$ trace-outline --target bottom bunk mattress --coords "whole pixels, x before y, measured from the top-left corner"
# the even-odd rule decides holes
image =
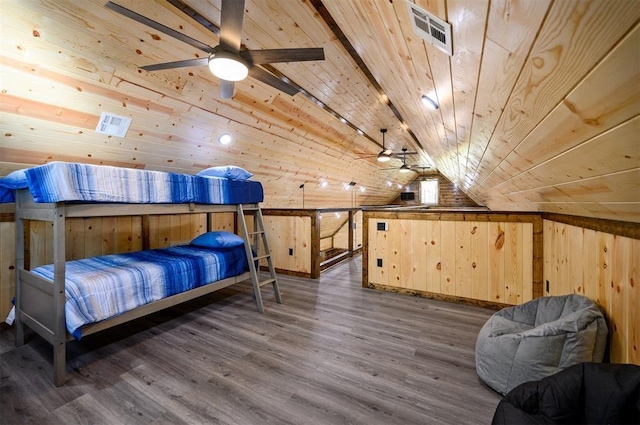
[[[212,249],[187,245],[168,248],[154,249],[129,253],[115,254],[66,262],[65,281],[66,299],[65,310],[67,331],[76,339],[80,339],[82,326],[109,318],[157,300],[230,277],[239,275],[249,270],[244,245],[218,249]],[[54,273],[53,265],[46,265],[32,269],[33,273],[52,281]]]

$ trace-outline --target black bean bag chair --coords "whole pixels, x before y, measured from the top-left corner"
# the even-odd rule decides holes
[[[543,379],[522,384],[512,390],[500,401],[495,412],[492,425],[521,424],[640,424],[640,366],[627,364],[580,363]]]

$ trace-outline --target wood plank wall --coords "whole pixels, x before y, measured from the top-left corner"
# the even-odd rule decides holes
[[[15,264],[15,224],[10,220],[5,222],[0,222],[0,323],[3,323],[12,306],[11,301],[15,295]]]
[[[332,238],[332,246],[336,248],[349,249],[349,233],[348,220],[335,234]],[[362,210],[354,212],[353,220],[355,227],[353,234],[353,247],[354,251],[362,247]]]
[[[640,240],[545,219],[544,222],[544,295],[582,294],[597,302],[606,313],[609,323],[610,358],[612,362],[631,363],[640,364],[640,289],[637,284],[640,280]]]
[[[312,234],[311,227],[312,221],[310,216],[285,216],[265,215],[264,220],[265,228],[274,266],[278,272],[293,272],[294,274],[311,275],[312,271]],[[261,265],[266,266],[266,260],[262,260]]]
[[[438,181],[439,198],[438,207],[477,207],[478,204],[444,176],[438,172],[434,173],[425,173],[406,186],[404,192],[414,192],[416,198],[411,201],[402,201],[400,193],[392,203],[396,205],[407,206],[414,206],[421,205],[420,192],[420,181],[436,178]]]
[[[377,287],[424,296],[477,304],[500,306],[519,304],[541,295],[542,263],[542,222],[538,215],[458,213],[401,213],[364,211],[366,239],[363,262],[363,286]],[[378,223],[386,223],[387,231],[377,230]]]

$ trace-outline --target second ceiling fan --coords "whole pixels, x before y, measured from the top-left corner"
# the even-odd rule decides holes
[[[387,149],[385,143],[385,135],[387,131],[386,127],[379,130],[382,134],[382,150],[380,153],[372,155],[366,155],[359,157],[359,159],[370,158],[376,157],[379,162],[387,162],[391,160],[391,158],[406,158],[406,155],[416,155],[418,152],[410,152],[405,148],[402,149],[402,152],[394,152],[390,149]]]
[[[232,98],[234,91],[234,81],[240,81],[249,76],[292,96],[299,92],[297,88],[256,65],[274,63],[324,60],[324,53],[323,48],[299,48],[277,49],[249,50],[241,49],[241,35],[244,12],[245,0],[222,0],[219,36],[219,44],[213,47],[192,38],[175,30],[110,1],[106,5],[109,9],[201,50],[208,54],[207,57],[170,62],[144,66],[140,69],[152,71],[177,68],[208,65],[212,73],[220,79],[221,98]]]

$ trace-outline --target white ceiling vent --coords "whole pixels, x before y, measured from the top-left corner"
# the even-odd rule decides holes
[[[124,138],[132,121],[131,118],[126,117],[108,113],[102,112],[101,116],[95,131],[98,133],[112,135]]]
[[[414,32],[430,44],[441,50],[450,56],[453,54],[452,48],[451,25],[445,21],[431,14],[413,3],[409,0],[407,0],[407,7]]]

